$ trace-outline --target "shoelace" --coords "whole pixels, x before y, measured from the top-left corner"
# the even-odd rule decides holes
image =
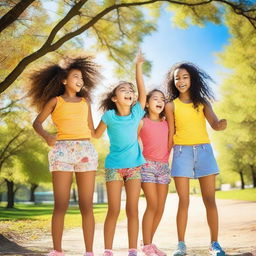
[[[143,252],[149,254],[156,254],[153,247],[150,245],[148,245],[143,248]]]
[[[218,242],[214,242],[213,241],[212,246],[213,249],[221,251],[222,249]]]
[[[129,250],[128,256],[137,256],[137,250]]]
[[[103,255],[106,256],[113,256],[112,252],[108,251],[105,251]]]

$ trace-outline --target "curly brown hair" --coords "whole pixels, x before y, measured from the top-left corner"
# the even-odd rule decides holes
[[[174,76],[174,74],[175,70],[180,69],[184,69],[189,73],[191,81],[190,93],[192,102],[193,102],[194,108],[197,108],[199,104],[203,104],[208,102],[209,101],[214,101],[214,95],[211,89],[208,84],[210,82],[214,82],[210,75],[209,75],[197,66],[195,64],[188,62],[184,62],[180,63],[177,63],[171,67],[171,68],[168,72],[166,78],[166,84],[168,95],[169,100],[173,100],[179,97],[179,92],[175,85]]]
[[[32,74],[30,77],[30,87],[28,95],[31,97],[32,105],[36,107],[40,112],[44,106],[51,98],[64,94],[65,88],[62,81],[67,78],[70,71],[75,69],[81,71],[84,83],[84,85],[80,91],[76,95],[80,97],[84,97],[86,100],[90,101],[91,99],[90,95],[91,91],[100,80],[101,76],[98,70],[99,66],[93,61],[91,56],[72,58],[67,57],[63,59],[61,64],[58,65],[56,64],[49,65],[42,69],[34,72]]]
[[[135,87],[131,82],[121,81],[120,81],[116,84],[111,86],[113,89],[111,91],[104,94],[99,109],[102,109],[104,112],[108,110],[115,109],[113,110],[117,111],[117,107],[115,103],[112,100],[112,96],[113,98],[116,94],[116,92],[117,88],[124,84],[129,84],[135,92]]]

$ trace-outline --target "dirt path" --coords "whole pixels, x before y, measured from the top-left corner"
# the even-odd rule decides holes
[[[217,200],[220,219],[220,233],[219,240],[226,251],[228,255],[239,256],[237,255],[249,256],[256,255],[256,202],[251,202],[228,200]],[[209,233],[205,214],[205,210],[201,198],[192,196],[190,201],[189,220],[187,230],[186,240],[189,256],[199,256],[208,255]],[[177,209],[178,199],[176,194],[170,194],[168,197],[165,212],[161,223],[155,237],[155,243],[166,252],[170,255],[176,246],[177,241],[176,230],[175,217]],[[51,247],[51,237],[42,235],[42,239],[20,245],[24,250],[19,253],[12,251],[11,246],[4,252],[0,242],[0,255],[44,255]],[[66,252],[66,256],[73,255],[83,255],[84,248],[82,232],[80,228],[65,231],[63,239],[63,248]],[[114,243],[115,256],[127,255],[127,244],[126,221],[118,223]],[[96,226],[94,247],[95,255],[101,255],[103,247],[103,224],[97,224]],[[140,198],[140,220],[145,208],[145,198]],[[140,231],[139,240],[143,236]]]

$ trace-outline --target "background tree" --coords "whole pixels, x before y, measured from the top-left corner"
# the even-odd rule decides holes
[[[250,24],[242,22],[241,17],[235,15],[230,11],[226,16],[227,25],[232,36],[230,43],[225,49],[223,53],[219,54],[220,63],[229,70],[228,72],[220,89],[222,97],[221,101],[218,105],[218,113],[224,113],[228,121],[228,129],[216,138],[220,161],[225,170],[228,170],[229,175],[232,176],[232,172],[237,172],[240,176],[242,185],[244,183],[244,179],[250,177],[248,184],[252,183],[256,188],[256,160],[255,156],[256,146],[256,135],[255,131],[256,119],[256,115],[255,111],[256,107],[256,87],[254,86],[256,79],[256,70],[255,57],[256,41],[255,30]]]
[[[206,21],[219,22],[221,14],[223,13],[224,7],[237,15],[242,17],[245,22],[249,23],[252,28],[256,28],[255,2],[251,0],[244,1],[220,0],[197,0],[193,1],[189,0],[180,1],[172,0],[121,0],[117,1],[113,0],[97,1],[82,0],[78,1],[70,0],[68,1],[58,1],[61,12],[58,12],[55,20],[49,19],[39,31],[37,28],[38,38],[42,38],[40,47],[32,51],[16,61],[12,66],[11,71],[1,77],[0,88],[0,92],[6,90],[22,73],[29,64],[40,58],[48,53],[56,50],[69,40],[85,32],[85,43],[88,44],[89,38],[96,38],[95,44],[108,51],[109,56],[119,63],[119,67],[125,67],[124,63],[129,63],[139,42],[141,42],[143,36],[150,33],[155,29],[153,21],[146,17],[140,6],[146,6],[155,13],[159,11],[163,3],[168,3],[168,6],[178,12],[176,16],[179,20],[183,19],[183,24],[190,22],[197,24],[201,24]],[[10,5],[11,1],[7,1],[7,5],[0,12],[3,16],[0,20],[1,24],[5,17],[5,24],[10,24],[6,27],[2,26],[2,30],[1,37],[5,37],[9,33],[16,31],[22,32],[22,30],[14,30],[17,25],[11,15],[6,20],[6,13],[13,11],[15,6]],[[41,9],[40,1],[32,1],[24,11],[28,10],[27,13],[33,17],[29,23],[26,21],[22,22],[28,27],[32,27],[33,23],[38,29],[37,18],[43,17]],[[49,33],[45,33],[45,28],[51,28]],[[18,21],[21,14],[17,12],[16,17]],[[34,8],[37,3],[40,8]],[[14,1],[18,4],[23,1]]]

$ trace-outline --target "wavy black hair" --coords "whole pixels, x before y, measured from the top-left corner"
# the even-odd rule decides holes
[[[177,88],[175,87],[174,74],[175,70],[180,69],[184,69],[189,73],[190,77],[191,85],[189,89],[190,93],[190,96],[194,106],[194,108],[197,108],[199,104],[204,104],[210,101],[211,102],[215,100],[214,95],[211,89],[208,84],[209,81],[214,82],[212,78],[205,72],[195,65],[195,64],[187,62],[183,63],[178,63],[172,66],[168,73],[167,72],[166,83],[168,98],[169,100],[173,100],[179,97],[179,92]]]
[[[91,91],[100,80],[101,76],[98,70],[99,66],[95,63],[93,61],[91,56],[84,56],[86,57],[71,58],[67,57],[63,59],[61,64],[51,64],[40,70],[33,72],[30,77],[30,88],[28,94],[31,97],[32,105],[36,107],[40,112],[44,106],[51,98],[62,95],[65,91],[65,87],[62,81],[67,78],[70,71],[76,69],[81,71],[84,83],[84,85],[80,91],[76,95],[80,97],[84,97],[86,100],[90,101],[91,99],[90,95]]]
[[[146,97],[146,102],[147,104],[152,96],[153,96],[154,92],[158,92],[162,94],[165,100],[165,97],[166,99],[165,95],[161,90],[157,89],[154,89],[149,92],[148,93]],[[163,108],[163,111],[159,114],[160,118],[166,117],[165,116],[165,111]],[[149,115],[149,112],[147,107],[145,105],[145,115],[144,115],[145,117]]]
[[[115,102],[112,101],[112,96],[113,98],[116,94],[116,92],[117,88],[124,84],[129,84],[135,92],[135,86],[130,82],[124,81],[120,81],[116,84],[111,86],[111,88],[114,88],[111,91],[104,94],[103,97],[102,101],[101,101],[99,109],[103,109],[101,110],[104,111],[104,112],[108,110],[115,109],[113,110],[118,111]]]

